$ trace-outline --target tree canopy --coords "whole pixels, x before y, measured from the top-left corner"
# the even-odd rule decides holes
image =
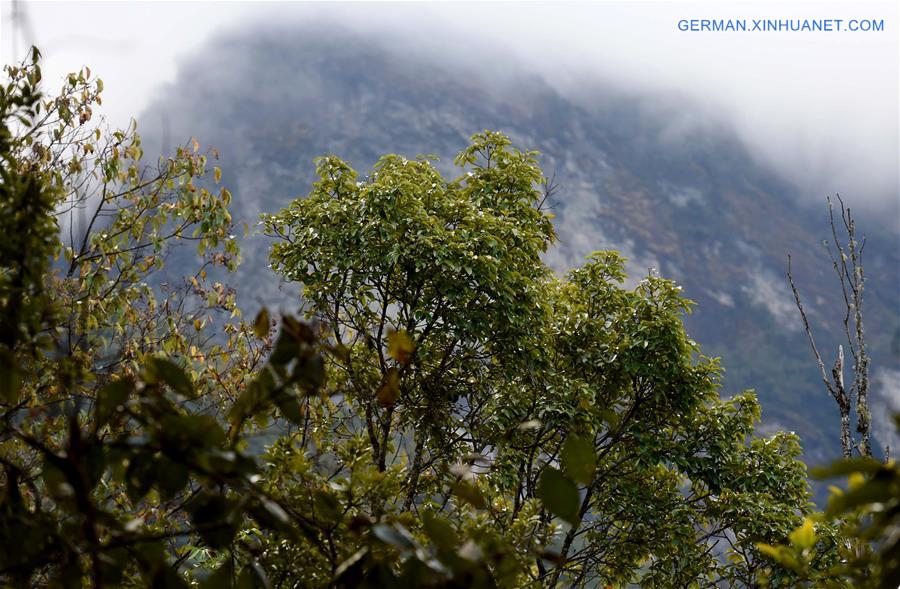
[[[500,133],[484,132],[455,159],[460,176],[446,180],[430,160],[385,156],[364,179],[341,159],[328,155],[317,162],[320,179],[309,195],[265,220],[269,233],[278,238],[272,252],[273,267],[287,279],[301,282],[308,318],[328,327],[324,337],[342,353],[327,362],[329,405],[316,409],[324,436],[328,424],[342,423],[324,440],[307,443],[306,425],[271,464],[304,487],[320,476],[316,464],[349,453],[340,446],[353,446],[354,469],[391,482],[393,500],[360,501],[353,489],[353,471],[339,461],[327,472],[341,482],[335,498],[347,515],[389,517],[438,544],[438,562],[446,548],[424,522],[439,521],[456,536],[467,529],[494,579],[510,586],[640,583],[645,586],[712,586],[723,581],[753,585],[766,565],[754,543],[787,536],[810,505],[797,438],[783,432],[764,439],[752,435],[760,409],[749,391],[723,401],[718,394],[719,367],[685,333],[680,317],[690,308],[675,283],[650,275],[632,289],[624,288],[623,260],[613,252],[598,252],[564,278],[555,277],[540,259],[554,238],[550,214],[541,208],[546,183],[534,152],[519,151]],[[300,478],[292,462],[302,455],[311,473]],[[351,556],[349,551],[324,566],[325,571]]]
[[[615,252],[598,252],[563,277],[553,274],[541,258],[556,239],[537,153],[518,149],[500,132],[479,132],[455,160],[455,176],[446,178],[433,158],[386,155],[364,176],[333,154],[316,160],[319,179],[308,195],[264,219],[275,276],[302,284],[301,318],[261,310],[254,321],[244,321],[235,302],[239,292],[206,279],[209,266],[234,267],[239,258],[220,172],[195,140],[153,163],[145,162],[135,124],[121,132],[91,122],[103,85],[88,69],[68,77],[59,96],[44,98],[37,52],[30,64],[9,68],[0,98],[0,224],[6,236],[0,259],[0,466],[0,579],[13,586],[304,587],[625,587],[791,587],[840,564],[841,528],[814,518],[799,443],[793,433],[756,434],[760,408],[751,390],[723,398],[719,385],[721,367],[687,336],[681,319],[691,306],[674,282],[650,274],[631,288],[625,286],[624,260]],[[185,241],[196,246],[195,265],[162,275],[167,255]]]

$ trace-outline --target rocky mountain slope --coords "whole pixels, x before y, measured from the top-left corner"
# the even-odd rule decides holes
[[[521,147],[540,150],[546,174],[554,175],[559,188],[553,200],[560,243],[547,258],[561,272],[595,249],[616,248],[627,254],[635,278],[652,268],[679,281],[698,307],[687,320],[689,332],[709,355],[721,356],[726,372],[723,395],[755,387],[763,403],[764,427],[793,430],[801,434],[809,463],[819,463],[837,456],[838,411],[820,383],[784,274],[789,251],[827,360],[833,358],[840,322],[839,292],[820,241],[829,234],[823,196],[815,205],[797,197],[797,189],[757,163],[728,129],[709,123],[690,105],[662,97],[636,96],[595,82],[577,101],[568,98],[521,66],[511,66],[500,81],[483,68],[452,65],[452,60],[392,50],[386,43],[333,30],[311,29],[288,33],[222,36],[181,66],[174,84],[164,88],[140,119],[148,148],[180,142],[192,136],[220,150],[225,183],[233,189],[235,218],[254,226],[260,212],[275,211],[308,191],[314,175],[313,158],[327,152],[338,154],[364,172],[383,153],[439,155],[446,169],[472,133],[484,129],[503,130]],[[873,408],[882,445],[889,439],[888,410],[900,408],[899,256],[897,230],[861,220],[867,235],[867,317],[873,369]],[[267,269],[267,239],[254,234],[242,241],[244,264],[230,283],[237,287],[250,313],[262,304],[289,309],[296,304],[296,288],[280,285]]]

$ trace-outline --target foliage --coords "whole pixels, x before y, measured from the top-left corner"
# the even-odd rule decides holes
[[[853,587],[880,589],[895,589],[900,583],[900,469],[894,459],[882,464],[868,455],[836,461],[830,466],[813,470],[813,475],[821,479],[848,477],[847,489],[831,486],[832,495],[824,512],[815,514],[816,526],[808,519],[805,525],[808,532],[797,529],[789,537],[789,542],[781,545],[761,547],[774,561],[797,574],[807,587],[845,587],[849,581]],[[829,567],[816,567],[808,547],[815,542],[817,530],[841,528],[840,560]],[[900,415],[894,420],[900,428]]]
[[[302,284],[308,316],[327,327],[328,343],[342,353],[327,361],[329,401],[309,404],[306,423],[269,453],[271,480],[294,502],[305,496],[312,509],[316,492],[328,491],[340,516],[322,541],[336,548],[331,556],[309,560],[310,546],[273,539],[264,542],[263,558],[291,586],[313,585],[363,561],[378,562],[378,552],[357,553],[360,522],[393,522],[408,530],[408,544],[397,542],[407,568],[379,569],[378,585],[429,565],[434,584],[461,559],[471,560],[493,585],[532,586],[640,583],[645,586],[754,585],[766,564],[754,544],[786,536],[807,509],[808,493],[796,438],[784,433],[753,439],[759,408],[751,392],[723,401],[717,395],[718,366],[685,335],[680,318],[689,306],[673,283],[650,275],[633,290],[623,288],[623,260],[611,252],[598,253],[564,279],[553,277],[540,258],[554,239],[550,215],[541,209],[543,179],[534,153],[517,151],[501,134],[485,132],[455,160],[461,176],[447,181],[427,158],[383,157],[365,180],[334,155],[318,159],[319,180],[309,195],[265,221],[269,233],[280,238],[271,255],[276,271]],[[455,554],[446,550],[448,537],[470,539],[456,544]],[[302,576],[295,573],[297,560],[306,558]]]
[[[144,160],[135,125],[121,132],[90,125],[103,85],[86,70],[68,77],[58,97],[43,99],[37,53],[30,64],[9,69],[0,104],[5,244],[0,275],[3,374],[0,404],[0,542],[0,579],[12,586],[407,587],[647,586],[671,587],[756,586],[765,578],[786,587],[803,576],[788,565],[773,569],[758,545],[784,542],[810,509],[797,437],[783,432],[759,438],[752,431],[761,411],[751,391],[723,400],[718,395],[719,365],[686,336],[681,319],[690,306],[675,283],[650,275],[632,289],[624,288],[624,261],[614,252],[598,252],[564,278],[552,275],[541,258],[556,237],[544,203],[547,187],[534,152],[519,152],[501,133],[481,132],[455,161],[460,176],[446,180],[429,158],[384,157],[366,179],[334,155],[317,160],[319,179],[308,196],[264,221],[269,233],[279,238],[271,254],[276,272],[303,285],[308,323],[282,315],[279,328],[265,309],[251,322],[242,321],[230,288],[205,282],[207,267],[233,268],[238,260],[225,189],[196,140],[150,166]],[[199,261],[178,286],[162,264],[181,241],[195,244]],[[835,545],[817,541],[815,570],[833,565]]]
[[[847,475],[849,479],[849,489],[843,490],[835,487],[824,515],[832,519],[840,517],[852,528],[850,532],[856,541],[852,544],[855,550],[843,571],[851,576],[857,585],[890,588],[900,585],[900,544],[898,544],[900,519],[900,471],[895,461],[880,463],[870,458],[862,457],[854,460],[845,460],[813,473],[822,478]]]
[[[265,345],[251,338],[242,323],[224,325],[228,347],[210,344],[206,327],[215,313],[234,313],[233,297],[222,285],[204,286],[205,266],[216,264],[234,267],[237,251],[230,236],[227,190],[215,195],[197,185],[205,174],[206,158],[195,146],[152,166],[144,164],[136,129],[108,132],[102,124],[90,127],[94,106],[101,102],[102,83],[86,70],[68,76],[59,95],[45,100],[38,89],[41,73],[36,49],[29,64],[6,68],[8,79],[0,95],[2,166],[2,272],[0,276],[3,374],[0,404],[0,463],[3,467],[0,507],[0,578],[13,585],[81,586],[84,579],[96,586],[134,583],[184,587],[183,568],[195,539],[216,546],[229,543],[244,512],[269,506],[255,489],[253,460],[240,451],[246,442],[224,432],[215,415],[224,402],[243,388],[243,377],[259,362]],[[203,257],[200,268],[183,287],[166,286],[158,277],[165,256],[179,240],[192,240]]]
[[[49,266],[56,229],[51,215],[57,194],[47,184],[43,175],[27,163],[18,161],[12,152],[15,142],[12,126],[16,122],[28,124],[39,108],[39,95],[34,88],[40,79],[40,70],[36,68],[28,74],[0,89],[0,189],[0,229],[6,237],[0,246],[0,302],[2,309],[0,316],[0,364],[5,375],[0,386],[0,399],[9,403],[15,402],[22,375],[12,352],[18,347],[30,348],[32,334],[38,333],[48,320],[51,310],[44,295],[43,278]],[[32,58],[36,62],[40,56],[35,49]]]

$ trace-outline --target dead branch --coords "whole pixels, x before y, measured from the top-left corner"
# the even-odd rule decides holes
[[[836,222],[831,197],[827,199],[833,243],[824,243],[840,286],[844,304],[842,321],[844,335],[853,364],[853,376],[849,389],[845,386],[844,371],[844,345],[839,345],[837,359],[832,369],[830,378],[825,369],[825,364],[817,347],[808,318],[795,282],[789,254],[787,275],[801,319],[825,386],[838,405],[841,419],[841,444],[843,457],[851,457],[854,447],[861,456],[871,456],[870,429],[870,415],[868,405],[868,373],[869,357],[866,349],[862,310],[864,284],[865,280],[862,259],[865,240],[857,241],[855,221],[840,196],[836,195],[841,207],[840,223]],[[851,431],[851,411],[854,399],[857,419],[856,431],[859,435],[859,443],[854,443]],[[846,243],[840,238],[839,225],[845,237]]]

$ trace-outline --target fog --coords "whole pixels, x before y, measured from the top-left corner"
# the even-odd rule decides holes
[[[897,2],[816,2],[743,3],[633,2],[564,3],[523,3],[401,4],[197,3],[165,2],[146,3],[28,2],[15,6],[8,1],[1,4],[3,63],[19,58],[29,44],[36,43],[45,55],[44,79],[59,79],[66,72],[87,64],[104,79],[106,114],[114,124],[124,125],[130,116],[139,114],[166,83],[173,81],[181,60],[204,51],[207,41],[227,31],[259,29],[260,34],[298,34],[305,22],[390,40],[397,50],[427,55],[477,70],[499,84],[511,71],[538,74],[568,96],[589,107],[609,91],[676,97],[688,106],[673,115],[673,141],[690,141],[693,125],[714,123],[732,128],[756,158],[796,185],[804,197],[820,201],[825,193],[840,192],[856,205],[896,219],[898,200],[898,69]],[[884,32],[679,32],[679,19],[795,19],[799,18],[884,19]]]

